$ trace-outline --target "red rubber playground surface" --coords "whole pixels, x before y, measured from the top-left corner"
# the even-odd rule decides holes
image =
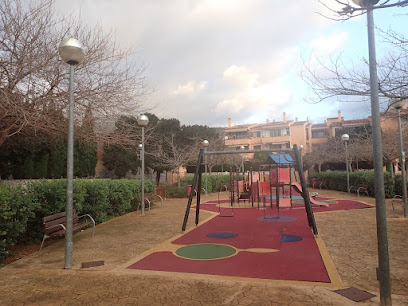
[[[305,209],[301,207],[299,202],[294,204],[295,209],[280,209],[279,216],[276,208],[267,207],[265,211],[254,208],[234,208],[232,217],[226,217],[216,216],[171,242],[171,248],[167,251],[153,252],[127,268],[133,269],[177,272],[266,279],[303,281],[327,283],[331,282],[329,275],[314,236],[308,225]],[[363,203],[354,201],[319,198],[328,202],[330,207],[322,207],[314,208],[314,212],[325,211],[367,208],[372,207]],[[200,209],[218,212],[217,201],[202,203]],[[221,214],[231,215],[231,208],[221,208]]]

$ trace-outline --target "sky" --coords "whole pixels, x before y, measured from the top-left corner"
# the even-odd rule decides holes
[[[344,22],[334,21],[324,17],[331,14],[316,0],[289,0],[281,1],[257,0],[55,0],[56,12],[66,14],[72,13],[89,26],[98,24],[108,31],[113,29],[117,42],[124,47],[134,46],[135,52],[133,61],[147,66],[145,75],[152,92],[146,99],[143,107],[161,118],[178,118],[182,124],[190,125],[197,124],[215,127],[227,127],[229,117],[233,124],[263,123],[267,120],[281,121],[284,111],[288,120],[309,120],[314,123],[322,123],[327,117],[336,117],[339,109],[346,120],[364,118],[371,114],[369,104],[361,102],[340,102],[336,99],[316,104],[309,103],[313,94],[301,76],[304,63],[310,59],[310,55],[326,60],[335,55],[341,53],[346,63],[355,64],[368,57],[366,17],[362,16]],[[376,26],[382,29],[391,28],[407,35],[408,27],[408,17],[401,15],[407,9],[394,8],[375,11],[374,18]],[[390,48],[381,39],[377,39],[377,58],[381,57]],[[334,0],[324,0],[330,5]]]

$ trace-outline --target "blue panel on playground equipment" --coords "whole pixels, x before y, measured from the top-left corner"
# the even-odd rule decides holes
[[[267,160],[268,163],[280,165],[290,165],[294,163],[292,156],[289,154],[270,154]]]
[[[301,196],[292,196],[292,200],[303,200],[303,197]],[[265,196],[265,199],[270,199],[270,196]],[[276,196],[272,196],[273,201],[275,198],[276,200]],[[279,198],[283,198],[281,195]]]
[[[283,242],[294,242],[301,241],[302,239],[302,237],[294,235],[292,235],[282,234],[281,239],[280,241]]]
[[[238,234],[229,232],[220,232],[216,233],[211,233],[206,236],[210,238],[224,239],[233,238],[237,236],[238,236]]]

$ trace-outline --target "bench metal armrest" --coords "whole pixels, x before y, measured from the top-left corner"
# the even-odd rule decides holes
[[[392,199],[391,205],[392,203],[392,208],[394,211],[394,202],[401,202],[401,204],[403,204],[402,201],[403,196],[399,195],[395,195]]]
[[[160,195],[156,195],[156,197],[158,197],[161,201],[161,207],[163,207],[163,199]]]
[[[364,186],[359,186],[357,189],[357,194],[359,197],[360,193],[360,189],[363,193],[364,191],[367,195],[368,196],[369,196],[367,188]]]
[[[147,198],[145,196],[145,201],[149,202],[148,203],[149,209],[150,212],[151,206],[151,201]]]
[[[95,222],[91,215],[87,214],[83,214],[85,215],[78,216],[78,220],[83,217],[87,217],[91,219],[89,220],[91,220],[93,224],[92,237],[94,236],[95,228]]]
[[[48,227],[48,228],[52,228],[61,227],[66,231],[66,227],[65,225],[61,223],[62,224],[56,224]],[[40,248],[40,253],[42,249],[45,241],[45,239],[49,238],[50,236],[45,233],[44,234],[43,238]]]

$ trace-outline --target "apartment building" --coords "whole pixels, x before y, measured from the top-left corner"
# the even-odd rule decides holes
[[[337,117],[331,118],[327,118],[324,123],[312,124],[308,119],[305,121],[291,120],[287,120],[285,112],[283,112],[282,121],[276,121],[257,124],[236,125],[232,126],[230,117],[228,120],[228,127],[224,129],[224,134],[228,137],[225,141],[225,145],[231,149],[237,149],[244,145],[246,150],[271,149],[290,148],[294,144],[303,145],[303,153],[311,152],[320,145],[326,143],[332,137],[336,137],[336,131],[346,128],[350,128],[367,127],[371,126],[372,122],[370,117],[364,119],[352,120],[344,120],[339,109]],[[384,115],[381,125],[383,129],[396,129],[397,124],[396,113],[391,110]]]

